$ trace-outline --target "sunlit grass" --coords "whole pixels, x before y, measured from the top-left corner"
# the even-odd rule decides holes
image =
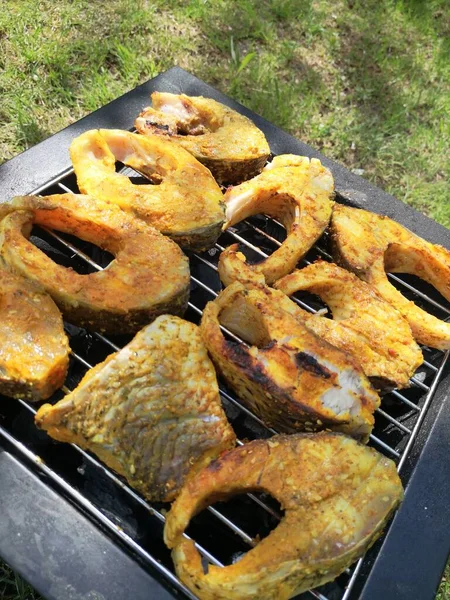
[[[7,9],[0,12],[0,94],[0,157],[8,158],[174,64],[181,65],[351,169],[363,169],[365,177],[444,224],[450,225],[450,204],[446,190],[449,173],[450,104],[449,15],[445,0],[405,0],[401,1],[317,0],[245,0],[237,3],[232,0],[163,0],[133,2],[118,0],[102,3],[62,1],[6,0]]]

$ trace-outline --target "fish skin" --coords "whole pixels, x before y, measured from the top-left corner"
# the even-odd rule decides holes
[[[355,357],[376,389],[388,390],[397,387],[408,387],[410,378],[423,361],[423,356],[413,337],[407,321],[392,305],[381,297],[376,290],[350,272],[332,263],[318,261],[281,278],[274,284],[275,288],[290,296],[299,291],[306,291],[319,296],[331,309],[333,320],[321,315],[314,315],[300,309],[299,315],[307,327],[321,338]]]
[[[302,592],[332,580],[363,555],[380,535],[387,521],[403,498],[403,489],[394,463],[373,449],[362,445],[341,434],[323,432],[318,434],[277,435],[267,440],[256,440],[225,453],[188,481],[167,515],[164,533],[165,544],[171,549],[177,575],[190,590],[201,600],[286,600]],[[223,567],[208,565],[208,572],[204,573],[200,556],[193,541],[182,536],[191,518],[215,501],[222,501],[234,495],[261,490],[277,499],[285,513],[277,527],[234,564]]]
[[[251,178],[261,171],[270,155],[270,148],[262,131],[249,119],[226,106],[210,98],[154,92],[151,96],[153,106],[145,108],[135,121],[135,127],[143,135],[157,135],[171,140],[188,151],[207,167],[219,184],[235,184]]]
[[[128,345],[88,371],[76,389],[54,406],[47,404],[41,407],[35,417],[36,425],[58,441],[73,442],[93,452],[105,463],[127,479],[129,484],[151,501],[171,501],[176,495],[187,477],[235,443],[235,436],[221,406],[215,371],[202,342],[197,326],[172,315],[162,315],[138,333]]]
[[[162,233],[170,237],[184,249],[199,251],[205,250],[213,246],[221,232],[225,216],[222,192],[208,169],[181,147],[158,136],[143,136],[126,131],[102,129],[87,131],[73,140],[70,147],[70,154],[80,191],[97,199],[114,203],[127,212],[145,221]],[[115,171],[115,161],[121,161],[158,185],[137,185],[132,183],[128,177]]]
[[[38,401],[49,398],[64,382],[69,362],[69,343],[65,333],[61,314],[54,302],[40,287],[24,278],[9,272],[0,265],[0,393],[15,398],[22,398],[32,401]]]
[[[450,302],[450,251],[441,246],[432,244],[421,238],[391,219],[368,211],[336,204],[333,211],[331,226],[333,252],[336,262],[352,272],[375,289],[386,301],[391,303],[407,320],[416,341],[430,347],[445,350],[450,348],[450,324],[439,319],[420,308],[413,302],[404,297],[388,280],[387,273],[409,273],[417,276],[434,286]]]
[[[97,201],[82,195],[62,194],[44,197],[26,196],[14,198],[11,203],[2,205],[3,218],[0,223],[0,256],[9,269],[33,281],[48,292],[69,322],[87,328],[114,334],[135,332],[161,314],[169,312],[183,315],[188,303],[190,279],[188,259],[176,244],[142,221],[120,210],[117,206]],[[83,275],[57,264],[27,239],[33,223],[68,233],[97,245],[115,255],[115,259],[104,270]]]
[[[241,400],[269,426],[286,433],[331,429],[344,432],[366,442],[374,423],[373,413],[381,401],[354,358],[324,341],[310,331],[300,319],[297,306],[283,293],[261,285],[245,286],[236,281],[222,291],[214,301],[208,303],[204,310],[201,322],[202,337],[216,367]],[[250,345],[227,340],[220,329],[220,323]]]

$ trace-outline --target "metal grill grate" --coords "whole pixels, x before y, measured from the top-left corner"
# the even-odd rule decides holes
[[[16,403],[0,428],[0,435],[13,445],[22,456],[35,463],[38,469],[69,498],[83,509],[144,562],[155,569],[187,598],[196,598],[174,575],[169,554],[162,541],[165,506],[151,505],[93,456],[74,444],[57,446],[31,425],[35,408],[26,401]],[[376,414],[376,424],[369,443],[394,460],[401,471],[416,439],[450,353],[423,348],[425,361],[411,381],[411,387],[401,392],[395,391],[385,396]],[[229,503],[211,507],[195,519],[192,528],[199,550],[206,561],[219,566],[230,563],[252,547],[261,533],[260,523],[266,531],[275,526],[281,515],[269,496],[248,494]],[[231,243],[239,242],[250,259],[265,257],[279,246],[284,236],[284,229],[279,223],[263,215],[246,220],[223,234],[214,248],[202,254],[190,254],[191,272],[191,296],[186,318],[198,323],[206,302],[214,298],[221,288],[216,266],[220,252]],[[89,333],[67,324],[67,330],[71,337],[71,366],[63,393],[75,387],[87,369],[129,341],[123,337],[112,340],[98,333]],[[106,255],[90,244],[78,243],[68,236],[51,231],[35,228],[33,232],[34,240],[48,243],[69,261],[78,261],[91,271],[102,269],[108,261]],[[225,410],[240,439],[271,436],[275,432],[249,411],[223,383],[219,382]],[[422,292],[408,277],[389,275],[392,282],[427,310],[446,320],[450,320],[450,309],[433,290]],[[360,560],[356,566],[323,588],[302,594],[300,598],[335,599],[348,600],[362,564]],[[60,176],[31,193],[46,194],[78,191],[73,171],[67,170]],[[300,263],[303,267],[318,258],[330,259],[325,235]],[[317,298],[303,294],[293,298],[301,307],[311,312],[326,308]],[[129,176],[141,176],[125,168],[120,171]],[[61,397],[56,393],[55,401]]]

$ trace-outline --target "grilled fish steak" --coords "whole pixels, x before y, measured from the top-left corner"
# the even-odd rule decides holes
[[[264,420],[266,424],[287,433],[303,430],[314,431],[326,428],[344,432],[366,442],[374,423],[373,411],[379,406],[379,399],[356,360],[316,336],[299,319],[296,305],[283,293],[264,286],[246,288],[238,281],[229,286],[212,302],[208,303],[203,313],[201,324],[202,337],[215,364],[225,380],[247,406]],[[222,332],[220,324],[249,344],[226,340]]]
[[[389,218],[363,210],[336,205],[332,219],[332,232],[335,258],[339,263],[375,288],[384,299],[389,302],[406,318],[417,341],[428,346],[442,350],[450,349],[450,323],[444,322],[420,308],[412,301],[406,299],[389,281],[386,273],[409,273],[417,276],[434,286],[450,302],[450,251],[438,245],[431,244]]]
[[[64,194],[45,197],[25,196],[16,198],[9,204],[0,205],[4,217],[0,223],[0,256],[9,269],[41,285],[55,301],[68,321],[80,326],[112,333],[134,333],[159,315],[165,313],[183,314],[188,302],[190,276],[188,260],[176,244],[142,221],[127,214],[114,205],[97,201],[82,195]],[[115,259],[103,271],[87,274],[81,274],[57,264],[27,239],[34,223],[71,234],[99,246],[115,255]]]
[[[69,346],[67,337],[64,332],[62,316],[52,299],[40,288],[31,282],[0,267],[0,394],[35,401],[46,399],[64,383],[69,361]]]
[[[307,291],[317,295],[330,307],[334,319],[302,312],[302,318],[307,328],[334,346],[354,356],[359,362],[365,374],[377,389],[391,389],[395,387],[407,387],[409,379],[424,360],[421,351],[414,340],[408,323],[392,305],[384,300],[373,288],[348,271],[326,261],[319,261],[285,276],[274,284],[275,288],[290,296],[299,291]]]
[[[212,247],[220,234],[225,217],[222,192],[209,171],[188,152],[179,146],[158,136],[146,137],[126,131],[101,129],[87,131],[73,141],[69,149],[80,191],[97,199],[115,203],[123,209],[142,219],[175,241],[184,248],[200,251]],[[115,172],[115,161],[120,161],[159,185],[134,185],[127,176]]]
[[[139,332],[127,346],[87,372],[77,388],[54,406],[48,404],[41,407],[36,416],[36,424],[57,440],[76,443],[98,455],[106,464],[125,477],[130,484],[151,501],[170,501],[176,496],[186,477],[235,444],[235,437],[221,406],[215,372],[196,326],[175,316],[163,315]]]
[[[394,463],[371,448],[366,447],[345,436],[331,433],[280,435],[267,440],[256,440],[224,454],[187,482],[167,516],[164,534],[166,544],[171,548],[177,574],[187,587],[202,600],[283,600],[332,580],[366,552],[378,537],[389,518],[402,499],[403,491]],[[213,502],[226,499],[236,494],[263,490],[277,499],[285,511],[284,517],[274,530],[234,564],[221,568],[210,564],[206,574],[203,570],[200,556],[192,540],[182,536],[191,518]]]
[[[141,134],[162,136],[171,140],[188,151],[207,167],[219,183],[239,183],[259,173],[270,155],[270,149],[264,135],[251,120],[222,104],[209,98],[154,92],[151,96],[153,106],[144,109],[135,122],[135,127]]]
[[[225,285],[237,280],[243,283],[249,281],[270,284],[293,270],[298,262],[319,238],[327,226],[332,213],[334,186],[333,178],[329,170],[323,167],[319,160],[291,155],[282,155],[277,157],[266,167],[262,173],[251,180],[229,189],[224,196],[226,207],[226,220],[225,229],[252,215],[264,213],[281,221],[287,231],[287,237],[277,250],[257,264],[249,265],[243,254],[237,252],[237,245],[233,245],[221,254],[219,268],[221,279]]]

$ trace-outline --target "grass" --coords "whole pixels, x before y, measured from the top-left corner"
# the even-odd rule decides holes
[[[187,69],[351,169],[363,170],[363,176],[450,228],[450,201],[448,196],[450,120],[450,16],[447,0],[243,0],[238,3],[231,0],[126,0],[92,1],[2,0],[0,15],[0,161],[6,160],[143,81],[176,64]],[[449,582],[442,582],[439,599],[450,598]]]
[[[0,563],[0,596],[1,600],[41,600],[42,597],[29,586],[18,574],[13,571],[6,565]]]
[[[450,101],[450,19],[446,0],[390,0],[380,1],[331,0],[246,0],[238,4],[230,0],[160,0],[130,3],[125,0],[102,2],[71,1],[6,0],[6,9],[0,13],[0,160],[13,156],[146,79],[177,63],[352,169],[362,169],[366,178],[446,225],[450,226],[450,205],[446,189],[449,175]]]

